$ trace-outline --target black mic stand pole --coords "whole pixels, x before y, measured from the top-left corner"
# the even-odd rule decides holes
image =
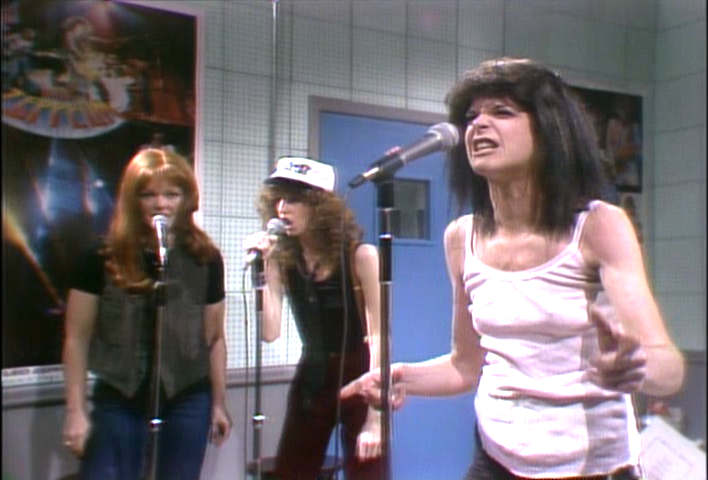
[[[381,422],[382,466],[383,470],[381,478],[385,480],[391,480],[391,419],[390,392],[391,371],[390,346],[390,337],[392,286],[392,245],[393,235],[391,231],[392,221],[391,217],[394,211],[394,185],[392,175],[387,175],[375,181],[377,193],[377,207],[379,214],[379,243],[380,309],[380,361],[381,383]]]
[[[253,464],[255,467],[256,480],[261,480],[263,467],[262,463],[261,448],[261,434],[263,425],[265,418],[261,410],[261,398],[262,394],[261,390],[262,382],[261,378],[262,360],[262,331],[263,303],[263,291],[265,286],[264,269],[264,261],[261,253],[259,251],[251,265],[252,285],[255,290],[255,309],[256,313],[255,332],[255,389],[254,414],[252,418],[253,430]]]
[[[158,260],[157,271],[157,280],[154,284],[153,289],[155,310],[154,325],[154,338],[152,372],[150,396],[149,441],[146,480],[156,480],[159,448],[159,439],[162,423],[160,416],[160,394],[161,372],[162,342],[163,332],[162,326],[164,322],[166,305],[166,287],[165,276],[166,250],[157,255]]]

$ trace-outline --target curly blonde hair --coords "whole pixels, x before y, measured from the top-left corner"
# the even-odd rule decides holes
[[[311,207],[312,213],[306,228],[313,241],[312,249],[319,258],[323,267],[333,268],[338,265],[343,246],[349,255],[361,241],[364,232],[357,223],[353,212],[337,194],[317,188],[308,187],[298,182],[280,181],[275,183],[265,184],[260,193],[257,206],[263,224],[277,215],[276,206],[281,198],[296,199]],[[297,238],[286,237],[279,241],[273,255],[283,272],[295,266],[302,253],[301,245]]]

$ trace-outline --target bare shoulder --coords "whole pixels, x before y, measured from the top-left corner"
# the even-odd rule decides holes
[[[584,226],[581,241],[581,249],[586,258],[592,263],[602,263],[619,255],[625,255],[630,251],[638,251],[639,249],[637,237],[630,219],[624,210],[619,207],[600,200],[589,213]]]
[[[363,243],[358,246],[355,251],[355,258],[357,262],[362,262],[378,261],[378,250],[376,246],[367,243]]]
[[[444,236],[444,248],[448,272],[451,279],[457,279],[461,278],[465,253],[465,240],[467,237],[467,229],[472,220],[471,215],[465,215],[450,222],[446,228]]]
[[[469,221],[471,223],[471,215],[464,215],[451,221],[446,228],[444,234],[444,238],[445,248],[448,249],[456,247],[459,248],[463,246],[467,231],[466,227]]]

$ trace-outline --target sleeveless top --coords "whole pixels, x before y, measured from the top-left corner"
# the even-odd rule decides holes
[[[503,271],[484,264],[474,253],[473,215],[462,218],[466,232],[463,280],[468,297],[471,320],[486,353],[475,401],[478,429],[484,450],[515,475],[532,478],[583,476],[606,474],[624,466],[637,465],[640,441],[630,395],[603,389],[586,378],[590,358],[599,351],[596,327],[589,321],[587,310],[591,302],[607,302],[597,271],[586,264],[579,248],[581,233],[589,210],[578,213],[571,241],[557,256],[538,266],[520,271]],[[599,203],[591,202],[588,208],[593,209]]]
[[[287,290],[296,325],[302,342],[304,355],[317,356],[324,354],[337,354],[342,352],[342,340],[346,332],[345,352],[360,351],[365,333],[363,314],[359,312],[353,287],[353,276],[349,262],[345,262],[346,290],[342,290],[342,268],[336,268],[329,277],[321,281],[317,281],[306,273],[301,259],[297,266],[289,269],[286,273],[287,277]]]

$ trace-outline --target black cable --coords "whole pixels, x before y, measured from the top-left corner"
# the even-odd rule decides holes
[[[245,373],[244,390],[244,415],[243,430],[244,478],[248,478],[248,450],[247,446],[248,430],[248,420],[249,375],[249,326],[248,303],[246,293],[246,272],[247,268],[243,268],[241,280],[242,288],[242,296],[244,312],[244,326],[245,332],[244,336],[245,352],[245,365],[244,369]]]

